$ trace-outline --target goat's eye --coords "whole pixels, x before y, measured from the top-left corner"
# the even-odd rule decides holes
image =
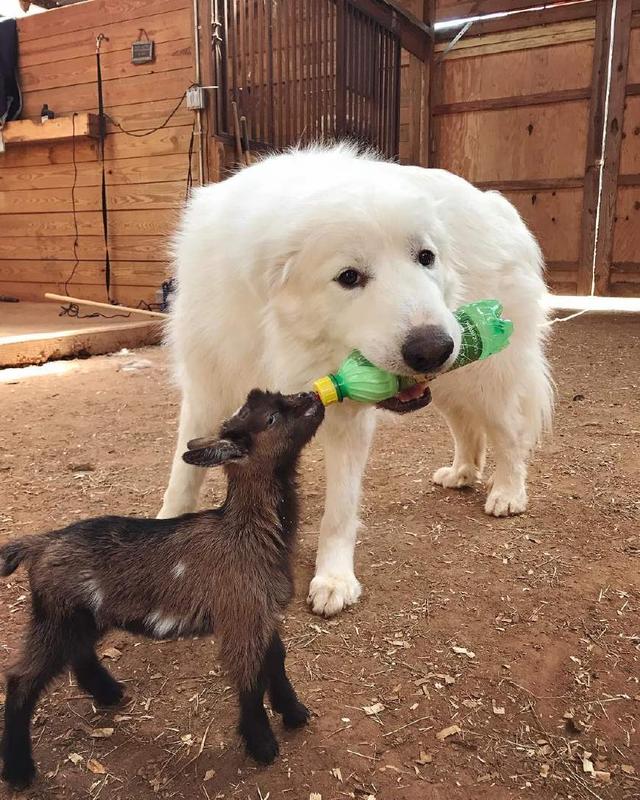
[[[366,282],[366,276],[359,271],[353,268],[348,268],[339,273],[335,279],[344,289],[351,289],[363,286]]]
[[[432,266],[435,260],[435,254],[431,250],[423,249],[418,252],[417,257],[418,262],[424,267],[428,267]]]
[[[268,428],[273,426],[277,421],[280,415],[276,412],[269,416],[266,423],[266,427]]]

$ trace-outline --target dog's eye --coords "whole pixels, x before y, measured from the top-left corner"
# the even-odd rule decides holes
[[[364,285],[366,281],[366,277],[364,274],[353,268],[349,268],[342,271],[335,280],[344,288],[349,289]]]
[[[280,416],[278,412],[275,412],[269,416],[266,423],[266,427],[268,428],[273,426],[278,420],[279,416]]]
[[[428,267],[432,266],[435,260],[435,254],[431,250],[423,249],[418,252],[417,257],[418,262],[424,267]]]

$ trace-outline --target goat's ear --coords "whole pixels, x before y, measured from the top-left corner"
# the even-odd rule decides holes
[[[206,437],[189,441],[187,445],[188,450],[183,455],[183,460],[190,464],[203,467],[211,467],[243,459],[247,456],[247,449],[240,443],[226,439],[217,440]]]

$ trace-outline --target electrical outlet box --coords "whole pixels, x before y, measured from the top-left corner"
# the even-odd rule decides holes
[[[203,87],[195,86],[188,89],[186,95],[186,104],[188,109],[193,110],[201,110],[205,108],[205,92]]]

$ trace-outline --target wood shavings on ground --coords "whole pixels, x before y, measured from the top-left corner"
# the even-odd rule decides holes
[[[440,741],[444,741],[448,738],[454,735],[461,733],[461,729],[456,723],[443,729],[436,733],[436,738]]]

